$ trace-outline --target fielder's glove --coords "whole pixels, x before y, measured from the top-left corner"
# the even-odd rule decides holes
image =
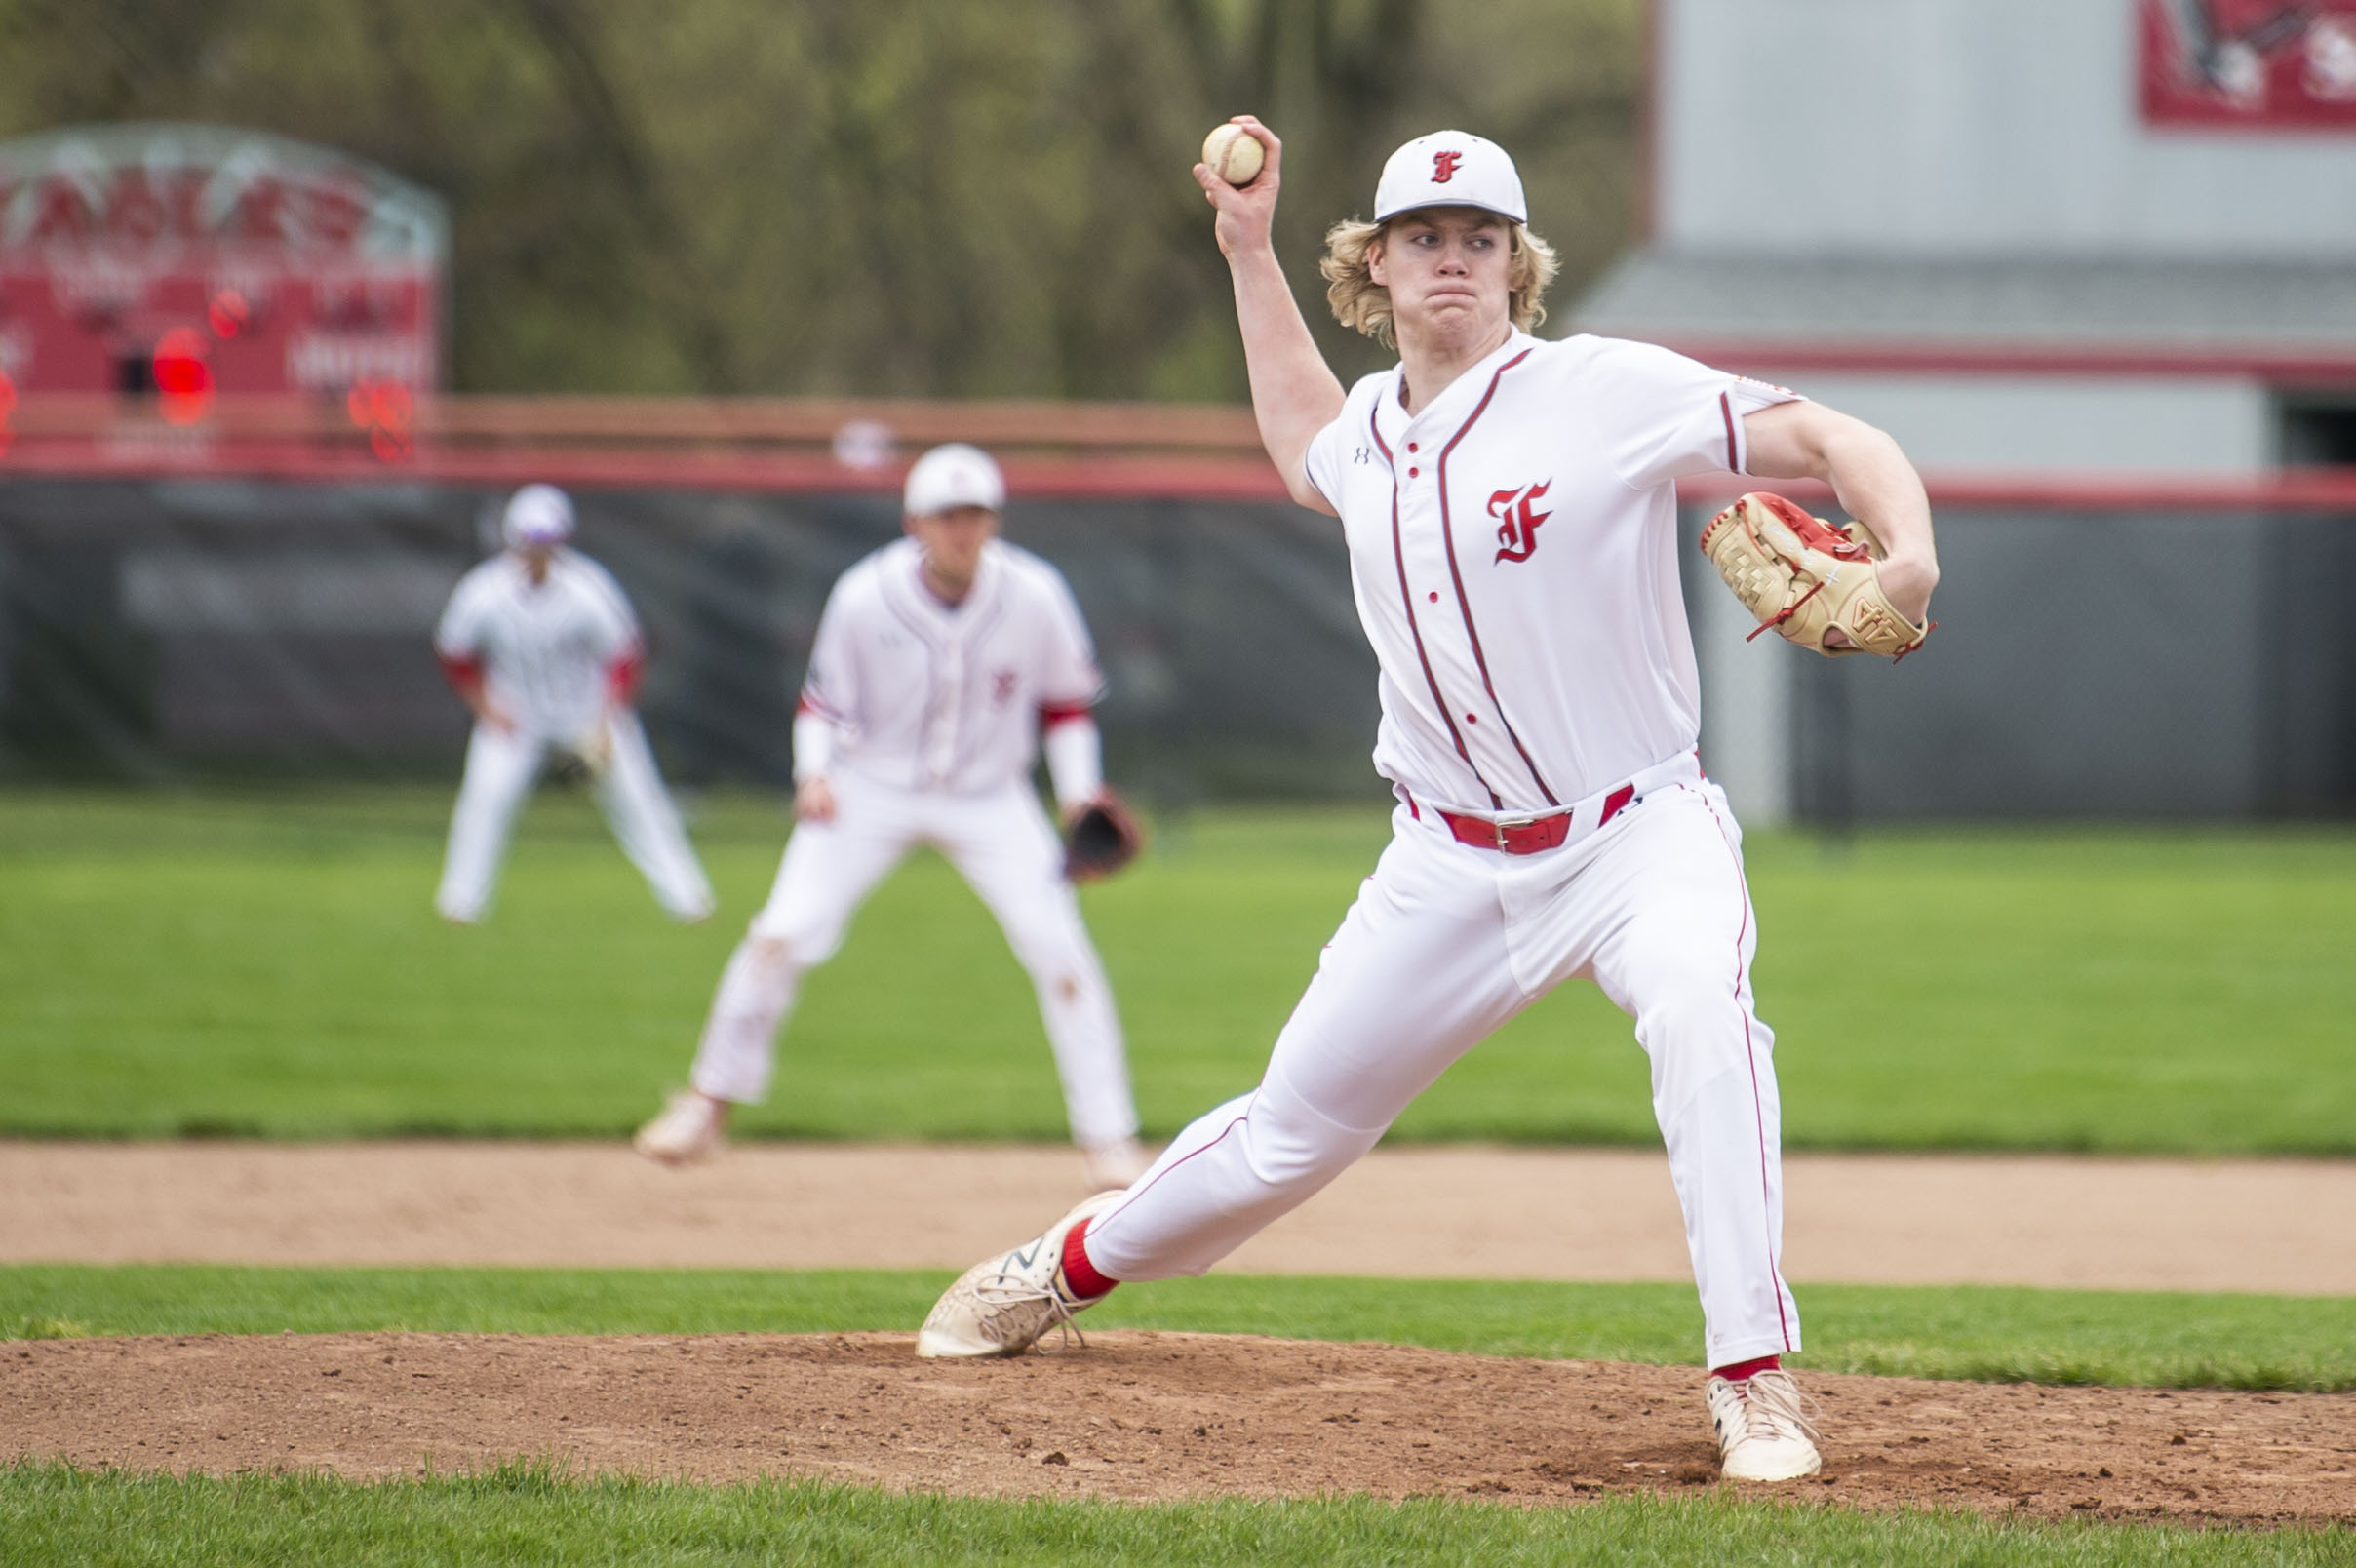
[[[601,718],[573,741],[569,749],[584,777],[591,783],[601,781],[610,767],[613,752],[613,738],[609,718]]]
[[[1095,799],[1073,820],[1066,834],[1065,877],[1075,883],[1099,880],[1119,871],[1136,858],[1143,846],[1143,832],[1120,799],[1109,790]]]
[[[1760,623],[1752,638],[1771,627],[1787,640],[1829,656],[1867,651],[1897,660],[1920,646],[1936,623],[1913,625],[1893,606],[1878,581],[1875,541],[1860,524],[1836,528],[1782,496],[1751,491],[1718,514],[1702,532],[1700,546],[1735,594]],[[1837,627],[1849,640],[1849,646],[1827,645],[1826,635]]]

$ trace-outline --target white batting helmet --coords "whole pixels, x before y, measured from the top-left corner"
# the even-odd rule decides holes
[[[548,484],[530,484],[518,490],[507,504],[502,521],[502,537],[509,547],[560,544],[572,535],[575,525],[574,507],[565,491]]]
[[[1406,211],[1434,206],[1467,206],[1494,212],[1519,224],[1528,221],[1524,191],[1512,159],[1499,146],[1479,137],[1456,131],[1440,131],[1415,138],[1394,151],[1381,172],[1375,199],[1374,220],[1380,222]]]
[[[911,517],[928,516],[962,506],[975,506],[996,512],[1004,509],[1005,486],[999,466],[986,452],[971,445],[955,443],[937,447],[924,453],[910,469],[904,490],[904,511]]]

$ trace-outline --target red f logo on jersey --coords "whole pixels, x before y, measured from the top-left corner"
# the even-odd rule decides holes
[[[1441,150],[1433,153],[1433,172],[1432,177],[1433,183],[1450,183],[1454,173],[1463,158],[1463,152],[1455,150]]]
[[[1551,480],[1529,487],[1494,492],[1487,504],[1488,515],[1499,520],[1498,535],[1500,547],[1494,559],[1495,563],[1527,561],[1536,549],[1536,529],[1551,513],[1536,511],[1533,504],[1547,493]]]

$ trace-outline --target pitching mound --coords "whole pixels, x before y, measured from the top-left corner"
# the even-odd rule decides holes
[[[1,1347],[0,1456],[62,1457],[85,1466],[211,1472],[314,1468],[363,1479],[484,1467],[503,1457],[553,1458],[576,1470],[721,1480],[789,1473],[905,1489],[997,1496],[1091,1496],[1140,1500],[1359,1492],[1563,1503],[1611,1491],[1711,1486],[1716,1472],[1692,1369],[1455,1355],[1411,1348],[1109,1331],[1071,1352],[988,1363],[918,1362],[909,1336],[616,1338],[378,1334],[40,1341]],[[2356,1396],[2022,1387],[1814,1375],[1804,1381],[1822,1402],[1826,1472],[1787,1493],[1865,1507],[1948,1504],[1988,1511],[2311,1524],[2356,1518]]]

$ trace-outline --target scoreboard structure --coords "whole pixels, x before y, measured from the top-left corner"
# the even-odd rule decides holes
[[[446,364],[449,225],[443,203],[427,190],[343,153],[267,134],[206,125],[140,123],[55,131],[0,143],[0,405],[26,394],[96,394],[153,401],[167,422],[192,425],[204,419],[216,395],[286,394],[402,401],[441,386]]]

